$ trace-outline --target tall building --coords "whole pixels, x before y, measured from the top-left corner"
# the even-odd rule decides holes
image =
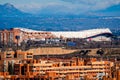
[[[18,42],[17,37],[20,37],[21,36],[21,31],[19,29],[2,30],[2,31],[0,31],[0,43],[2,44],[3,43],[3,44],[8,44],[8,43],[10,44],[10,43],[17,43],[18,42],[18,43],[21,42],[21,40]]]

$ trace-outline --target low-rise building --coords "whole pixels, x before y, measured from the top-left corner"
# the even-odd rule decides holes
[[[20,63],[16,63],[14,67],[15,67],[14,69],[15,71],[13,72],[16,72],[15,75],[29,75],[29,77],[34,78],[32,77],[39,76],[46,77],[46,75],[48,79],[48,74],[50,79],[51,77],[51,80],[53,80],[57,78],[62,78],[66,79],[65,78],[71,79],[75,80],[73,79],[83,78],[88,75],[89,75],[90,78],[94,80],[97,79],[98,76],[103,73],[105,75],[101,75],[103,76],[108,75],[106,76],[111,75],[111,67],[114,65],[110,65],[113,63],[109,61],[88,61],[86,65],[84,60],[82,60],[82,61],[78,59],[74,60],[66,60],[60,61],[56,59],[56,61],[48,60],[50,61],[46,60],[24,60]],[[52,76],[53,74],[50,75],[49,73],[54,73],[54,76]],[[73,76],[70,76],[71,75]]]

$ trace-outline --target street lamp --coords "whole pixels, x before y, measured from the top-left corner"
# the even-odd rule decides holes
[[[15,38],[16,38],[17,42],[17,50],[18,48],[18,42],[20,38],[21,37],[17,35]]]

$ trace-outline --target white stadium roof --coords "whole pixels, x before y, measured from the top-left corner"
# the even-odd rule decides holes
[[[50,32],[52,33],[59,37],[62,36],[69,38],[84,38],[96,35],[106,33],[111,33],[111,34],[113,33],[109,30],[111,29],[106,28],[104,29],[93,29],[89,30],[77,31],[62,31],[54,32]]]
[[[96,35],[103,34],[104,33],[108,33],[112,34],[112,33],[109,28],[104,28],[102,29],[94,29],[79,31],[48,31],[50,32],[58,37],[62,36],[68,38],[85,38],[90,37]],[[48,32],[46,31],[38,31],[30,29],[22,28],[14,28],[16,29],[20,29],[21,31],[28,32]]]

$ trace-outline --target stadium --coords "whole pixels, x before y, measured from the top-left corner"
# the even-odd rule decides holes
[[[28,33],[29,36],[30,34],[29,38],[32,39],[36,39],[38,38],[34,37],[38,35],[41,36],[40,34],[44,34],[42,35],[41,39],[50,38],[78,38],[91,40],[96,41],[110,41],[111,40],[112,32],[111,33],[110,29],[107,28],[103,29],[94,29],[79,31],[48,31],[50,32],[42,31],[37,31],[29,29],[21,28],[15,28],[17,29],[21,30],[20,31]],[[35,34],[37,35],[33,36],[32,37],[34,38],[30,38],[31,35]]]
[[[0,31],[0,42],[5,43],[11,42],[16,43],[21,43],[22,41],[35,40],[40,41],[38,40],[43,40],[43,41],[47,39],[66,39],[70,38],[69,39],[73,38],[86,39],[88,41],[111,41],[112,33],[110,30],[111,29],[106,28],[102,29],[94,29],[79,31],[38,31],[30,29],[22,28],[15,28],[8,30],[4,30]]]

